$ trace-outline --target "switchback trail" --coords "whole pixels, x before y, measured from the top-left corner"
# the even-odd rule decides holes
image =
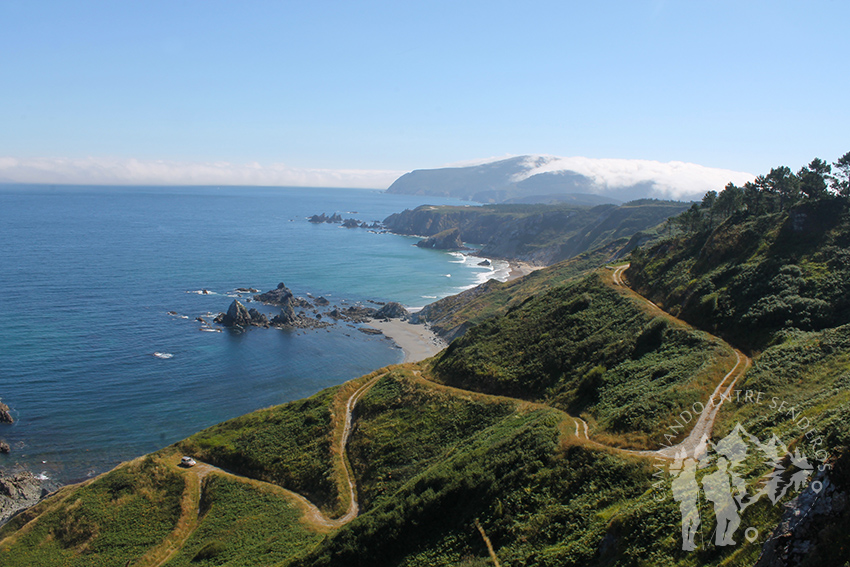
[[[634,454],[672,459],[679,453],[683,451],[689,455],[696,456],[695,452],[702,450],[701,444],[705,438],[710,438],[716,417],[724,401],[730,397],[738,380],[752,364],[752,360],[742,352],[729,345],[735,353],[736,363],[718,384],[714,391],[706,402],[702,411],[687,437],[675,445],[652,451],[628,451]],[[682,325],[691,326],[661,309],[654,303],[628,287],[623,279],[623,272],[630,267],[628,263],[614,268],[612,275],[613,284],[635,298],[641,300],[647,304],[650,311],[668,318]],[[587,437],[587,425],[585,424],[585,437]]]
[[[582,419],[542,403],[532,402],[470,391],[444,385],[424,378],[419,371],[413,371],[421,382],[438,388],[453,391],[457,394],[472,394],[502,401],[509,399],[530,407],[553,409],[561,413],[564,420],[572,420],[570,428],[574,425],[576,437],[591,445],[625,454],[672,460],[683,450],[690,455],[704,448],[704,438],[710,438],[716,417],[724,401],[730,398],[737,381],[746,371],[753,361],[742,352],[730,346],[736,356],[736,363],[722,378],[705,404],[688,436],[675,445],[662,447],[656,450],[635,450],[603,444],[590,437],[588,424]],[[645,304],[647,309],[654,314],[665,317],[678,325],[691,326],[664,311],[652,302],[628,287],[623,279],[623,273],[630,265],[626,264],[614,268],[610,275],[613,285],[634,299]],[[726,344],[722,339],[714,338]]]
[[[163,460],[167,466],[185,473],[186,485],[181,502],[181,515],[174,530],[158,545],[150,550],[140,559],[131,564],[135,567],[162,567],[179,552],[201,523],[200,503],[203,478],[212,473],[248,484],[259,489],[289,498],[303,513],[302,521],[318,532],[325,532],[342,527],[359,515],[359,507],[355,480],[346,456],[346,449],[352,426],[352,415],[357,403],[372,386],[386,374],[384,373],[371,378],[357,388],[348,398],[345,403],[345,412],[339,437],[338,454],[342,460],[341,469],[344,475],[344,483],[348,488],[349,505],[344,515],[336,519],[328,517],[314,504],[302,495],[274,484],[235,474],[207,463],[199,462],[193,467],[186,469],[179,466],[180,455],[176,453]]]

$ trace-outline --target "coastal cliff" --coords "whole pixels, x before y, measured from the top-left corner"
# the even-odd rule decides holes
[[[549,265],[565,260],[624,237],[628,238],[641,232],[651,235],[659,230],[658,225],[670,217],[684,211],[689,204],[674,201],[642,200],[620,205],[604,205],[588,208],[565,205],[488,205],[477,207],[453,206],[423,206],[391,215],[384,220],[384,224],[392,233],[432,237],[456,229],[460,241],[483,245],[481,256],[518,260],[538,265]]]

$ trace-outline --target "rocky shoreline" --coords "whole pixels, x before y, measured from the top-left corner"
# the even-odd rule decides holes
[[[237,299],[233,300],[227,311],[217,314],[214,319],[215,324],[238,331],[253,327],[288,329],[315,329],[331,326],[341,321],[349,323],[366,323],[374,319],[408,319],[411,315],[401,304],[394,302],[387,303],[369,300],[375,307],[366,306],[359,302],[348,306],[344,300],[338,304],[333,304],[324,297],[312,298],[297,297],[282,281],[275,289],[255,295],[246,301],[253,301],[280,308],[280,312],[270,317],[255,308],[246,308],[244,304]],[[196,319],[208,323],[201,316]]]
[[[5,523],[16,514],[36,504],[58,487],[50,484],[29,472],[17,472],[6,475],[0,470],[0,526]]]

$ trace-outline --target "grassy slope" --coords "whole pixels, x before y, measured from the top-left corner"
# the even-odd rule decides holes
[[[91,566],[123,565],[126,561],[138,559],[149,549],[164,539],[174,528],[180,515],[180,504],[185,484],[180,475],[149,456],[122,466],[88,484],[64,489],[50,499],[16,517],[0,529],[0,563],[5,567],[42,565]]]
[[[169,567],[218,565],[265,566],[280,563],[312,547],[321,540],[321,535],[307,529],[300,521],[301,511],[286,497],[234,479],[211,474],[205,478],[202,489],[200,524],[177,555],[165,564]]]
[[[666,318],[650,316],[636,301],[602,282],[602,275],[595,274],[531,298],[501,318],[490,320],[470,330],[434,361],[433,371],[438,380],[461,388],[546,402],[574,415],[585,414],[597,424],[594,428],[620,436],[619,441],[645,447],[654,445],[659,429],[671,421],[680,410],[705,397],[717,377],[730,367],[731,350],[702,332],[671,323]]]
[[[442,459],[458,444],[511,413],[515,404],[478,400],[471,397],[460,397],[419,384],[413,380],[411,371],[399,369],[390,373],[377,383],[359,403],[357,409],[357,425],[350,440],[348,454],[356,473],[361,511],[369,510],[395,493],[398,488],[424,469]]]
[[[214,426],[192,436],[179,444],[181,452],[235,473],[279,485],[304,495],[319,506],[329,510],[336,510],[339,506],[339,490],[331,472],[332,415],[329,409],[338,388],[329,388],[309,398],[254,412]]]
[[[428,305],[415,316],[418,321],[428,322],[435,331],[450,339],[460,336],[471,326],[501,315],[530,297],[561,285],[572,279],[585,274],[609,262],[624,250],[629,250],[631,240],[619,239],[609,244],[581,254],[573,258],[533,272],[525,277],[506,282],[492,280],[459,294],[444,298]]]

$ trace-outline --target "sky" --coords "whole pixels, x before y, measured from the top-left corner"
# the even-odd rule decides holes
[[[817,156],[832,162],[850,149],[847,56],[850,52],[850,2],[839,0],[782,1],[571,1],[335,2],[326,0],[258,2],[155,0],[121,2],[0,0],[0,181],[148,182],[313,185],[385,187],[403,172],[492,157],[532,154],[587,158],[679,162],[756,174],[782,164],[796,170]]]

